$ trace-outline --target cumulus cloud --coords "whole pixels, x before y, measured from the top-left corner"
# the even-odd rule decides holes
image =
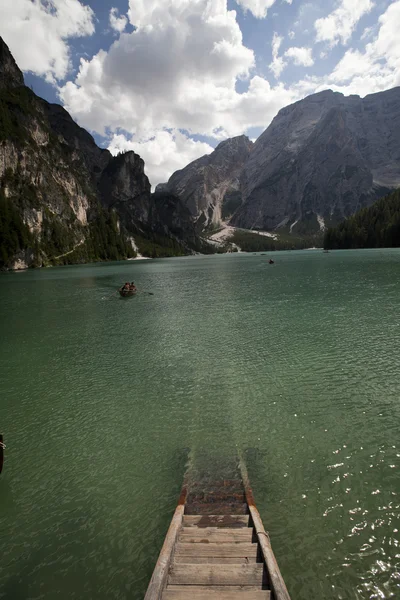
[[[175,132],[180,129],[195,134],[211,136],[218,140],[243,133],[250,127],[265,127],[280,108],[294,99],[294,93],[279,85],[272,87],[266,79],[252,74],[255,62],[253,51],[244,46],[235,11],[229,11],[225,0],[135,0],[130,5],[127,17],[136,30],[131,33],[123,32],[107,52],[102,50],[90,60],[82,59],[77,77],[60,88],[59,93],[66,108],[82,126],[99,133],[118,132],[119,128],[128,132],[127,139],[141,155],[147,154],[146,166],[154,185],[172,173],[167,169],[181,168],[199,152],[204,155],[205,149]],[[158,153],[149,151],[161,141],[175,144],[180,152],[171,152],[160,166]],[[238,79],[248,79],[247,92],[238,93],[235,86]],[[174,131],[172,142],[165,132]],[[122,137],[117,137],[118,143],[122,144]]]
[[[283,70],[285,68],[286,64],[282,56],[279,56],[279,50],[283,40],[283,37],[279,36],[276,32],[274,32],[272,42],[272,57],[273,59],[269,66],[269,68],[273,73],[276,78],[278,78]]]
[[[70,38],[92,35],[95,31],[94,22],[94,14],[91,8],[82,4],[79,0],[37,0],[33,2],[29,0],[0,0],[0,34],[8,45],[12,48],[13,55],[22,70],[29,71],[44,77],[51,82],[64,79],[70,67],[70,59],[68,42]]]
[[[312,57],[312,49],[303,47],[292,47],[287,49],[285,53],[285,57],[292,59],[295,65],[308,67],[313,65],[314,61]]]
[[[119,13],[118,8],[113,7],[110,11],[109,18],[110,25],[114,31],[119,32],[117,33],[122,33],[126,27],[128,20],[126,16],[124,15],[119,16]]]
[[[125,136],[121,134],[114,134],[109,145],[109,150],[114,154],[130,150],[137,152],[144,159],[146,166],[146,173],[153,186],[160,182],[164,182],[168,180],[173,171],[180,169],[199,157],[212,152],[214,148],[208,144],[200,141],[195,141],[178,131],[164,131],[156,131],[155,135],[148,139],[136,140],[130,140]]]
[[[317,19],[315,23],[316,37],[317,42],[326,41],[332,46],[336,45],[340,42],[343,44],[347,44],[356,26],[361,18],[372,10],[374,3],[370,0],[340,0],[339,6],[330,14],[326,17]]]
[[[294,86],[300,95],[317,92],[327,88],[347,94],[357,94],[361,96],[393,88],[400,85],[400,40],[398,33],[400,26],[400,0],[395,0],[378,19],[378,31],[374,40],[367,44],[363,50],[352,48],[346,51],[331,73],[321,77],[309,77],[299,82]]]
[[[252,13],[254,17],[261,19],[267,16],[268,9],[272,7],[275,4],[276,0],[236,0],[237,4],[241,6],[244,11],[248,11]],[[290,4],[292,0],[285,0]]]

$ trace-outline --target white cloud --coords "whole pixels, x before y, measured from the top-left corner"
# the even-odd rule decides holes
[[[400,85],[400,38],[398,34],[400,27],[400,0],[391,4],[379,19],[379,31],[375,40],[366,45],[365,50],[361,51],[352,49],[348,50],[336,66],[330,78],[337,88],[346,93],[357,93],[362,95],[391,88]]]
[[[279,50],[283,40],[283,37],[279,36],[275,31],[272,39],[272,57],[273,59],[268,68],[273,72],[274,76],[278,79],[286,64],[282,56],[279,56]]]
[[[109,130],[118,134],[119,128],[134,136],[132,143],[140,154],[148,153],[146,163],[154,185],[171,174],[167,169],[175,166],[169,161],[160,166],[157,152],[148,152],[162,141],[172,142],[165,134],[166,130],[185,130],[192,134],[212,136],[218,140],[243,133],[250,127],[265,127],[280,108],[294,99],[294,93],[279,85],[273,87],[262,77],[251,75],[254,64],[254,52],[244,46],[235,11],[229,11],[225,0],[133,0],[128,11],[128,19],[137,29],[131,33],[123,33],[107,52],[101,51],[90,60],[81,59],[80,69],[75,81],[69,81],[58,91],[66,108],[81,125],[102,134]],[[187,158],[192,159],[199,150],[204,154],[205,149],[188,141],[183,148],[182,138],[174,132],[174,143],[183,151],[178,167],[182,167]],[[246,93],[238,93],[235,88],[237,79],[250,78]]]
[[[370,0],[340,0],[339,6],[330,14],[326,17],[317,19],[315,23],[316,37],[316,42],[326,41],[332,46],[339,43],[346,44],[352,35],[355,28],[361,18],[372,10],[374,3]]]
[[[184,167],[191,162],[199,157],[212,152],[215,149],[206,143],[192,140],[185,135],[178,131],[164,131],[157,131],[151,138],[137,141],[133,140],[128,140],[124,135],[118,134],[114,135],[109,145],[109,150],[114,154],[123,151],[132,150],[139,154],[145,160],[145,170],[148,177],[153,186],[160,182],[166,182],[173,172]]]
[[[285,57],[292,59],[295,65],[308,67],[313,65],[314,61],[312,57],[312,49],[303,47],[292,47],[285,51]]]
[[[56,79],[61,80],[65,78],[70,67],[70,61],[68,41],[71,38],[92,35],[95,30],[93,22],[94,14],[91,8],[82,4],[79,0],[37,0],[33,2],[29,0],[0,0],[0,34],[11,49],[15,59],[22,70],[32,72],[52,82]]]
[[[275,4],[276,0],[236,0],[237,4],[241,6],[245,11],[250,11],[254,17],[264,19],[267,15],[268,9],[272,7]],[[291,3],[291,0],[290,1],[287,3]]]
[[[126,16],[124,15],[119,16],[119,13],[118,8],[113,7],[110,11],[109,18],[110,25],[114,31],[119,32],[117,33],[122,33],[126,27],[128,20]]]

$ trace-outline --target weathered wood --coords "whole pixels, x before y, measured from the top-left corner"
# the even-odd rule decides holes
[[[182,522],[187,494],[186,487],[183,487],[176,509],[169,528],[157,562],[144,599],[145,600],[160,600],[167,580],[168,572],[171,562],[172,553],[175,545]]]
[[[265,530],[259,513],[256,507],[246,467],[243,459],[240,459],[240,466],[248,504],[255,531],[258,539],[268,572],[271,587],[274,593],[275,600],[290,600],[290,597],[273,552],[270,541],[269,536]]]
[[[271,600],[270,591],[264,590],[235,587],[227,586],[229,589],[219,589],[201,586],[174,586],[175,589],[168,588],[164,593],[163,600],[189,600],[187,599],[199,600]]]
[[[248,514],[248,508],[247,503],[202,503],[192,502],[187,504],[185,514],[192,515],[224,514]]]
[[[189,564],[239,564],[243,563],[244,564],[253,563],[257,562],[257,557],[244,557],[240,556],[234,557],[218,557],[212,556],[204,557],[200,556],[174,555],[174,563]]]
[[[217,563],[219,557],[243,557],[256,558],[258,551],[258,544],[246,543],[202,543],[204,544],[183,543],[178,541],[175,550],[175,557],[182,555],[189,557],[192,556],[215,557]]]
[[[206,589],[210,594],[211,598],[213,593],[217,594],[219,592],[249,592],[260,591],[260,588],[257,586],[233,586],[229,585],[225,586],[214,586],[210,587],[193,585],[195,586],[187,586],[169,585],[168,588],[169,591],[177,591],[182,590],[189,591],[187,590],[196,591],[201,591]],[[269,590],[265,590],[266,594],[270,593]]]
[[[201,528],[209,527],[228,528],[239,528],[248,527],[249,523],[249,515],[184,515],[183,522],[184,527],[193,527],[195,526]]]
[[[217,585],[221,586],[226,585],[246,585],[259,586],[260,590],[264,580],[264,565],[258,563],[252,564],[241,564],[227,565],[215,564],[211,565],[205,564],[201,565],[181,564],[172,564],[169,575],[168,584],[179,585],[195,585],[212,586]]]
[[[233,529],[203,528],[197,529],[193,527],[184,527],[179,535],[179,542],[194,543],[232,543],[251,542],[253,539],[253,528]]]

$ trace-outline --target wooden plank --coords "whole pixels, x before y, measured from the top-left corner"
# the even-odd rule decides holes
[[[266,590],[252,589],[245,589],[238,587],[235,588],[230,586],[228,590],[211,588],[202,586],[174,586],[174,589],[167,588],[163,595],[163,600],[186,600],[190,599],[197,600],[208,600],[212,599],[217,600],[270,600],[270,591]]]
[[[184,515],[183,520],[183,527],[211,527],[234,528],[239,528],[248,527],[249,523],[249,515]]]
[[[252,557],[241,556],[233,557],[219,557],[211,556],[205,557],[199,556],[175,555],[174,560],[175,563],[186,564],[242,564],[256,563],[258,558],[254,556]]]
[[[182,523],[185,506],[187,491],[185,487],[183,487],[178,503],[166,536],[157,562],[145,596],[144,600],[160,600],[162,592],[165,586],[167,580],[168,572],[171,562],[172,552],[176,542]]]
[[[219,565],[221,564],[212,565],[204,564],[202,565],[178,564],[173,563],[170,568],[168,584],[181,585],[198,585],[209,586],[218,585],[222,586],[227,585],[244,585],[259,586],[260,590],[264,580],[264,565],[259,563],[249,564]]]
[[[228,543],[212,543],[198,544],[177,542],[175,550],[175,557],[182,555],[189,557],[189,556],[216,557],[243,557],[256,558],[258,551],[258,544],[246,543],[236,543],[232,544]]]
[[[170,591],[179,591],[183,590],[188,591],[201,591],[206,590],[210,595],[215,594],[219,592],[249,592],[260,591],[260,588],[257,586],[229,586],[231,585],[223,586],[214,586],[210,587],[193,585],[195,586],[190,586],[168,585],[167,590]],[[263,590],[264,593],[270,594],[270,590]]]
[[[222,514],[248,514],[248,508],[247,503],[208,503],[188,502],[185,510],[185,514],[190,515]]]
[[[253,538],[253,528],[231,529],[205,528],[183,527],[179,536],[179,541],[187,543],[232,543],[251,542]]]

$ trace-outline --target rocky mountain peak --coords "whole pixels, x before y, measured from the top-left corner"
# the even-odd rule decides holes
[[[240,203],[240,176],[243,166],[247,160],[254,144],[244,134],[222,141],[211,154],[202,157],[192,162],[183,169],[176,172],[171,176],[168,182],[157,186],[157,191],[164,191],[178,196],[189,210],[196,225],[199,230],[216,226],[231,216]]]
[[[0,36],[0,89],[22,86],[24,85],[24,80],[23,75],[16,63],[7,45]]]

